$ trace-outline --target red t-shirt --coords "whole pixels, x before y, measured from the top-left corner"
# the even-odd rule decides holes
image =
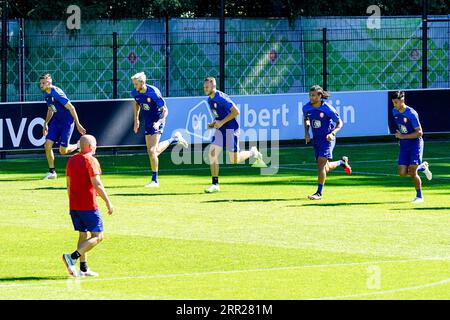
[[[97,194],[95,189],[91,182],[90,178],[101,174],[101,168],[97,159],[90,154],[78,153],[69,158],[66,169],[66,176],[70,177],[70,190],[69,201],[71,210],[94,210],[98,208],[98,206],[96,198]]]

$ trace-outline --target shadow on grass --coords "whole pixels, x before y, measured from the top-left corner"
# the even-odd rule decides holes
[[[265,199],[225,199],[213,200],[201,201],[201,203],[224,203],[235,202],[239,203],[252,202],[271,202],[288,201],[292,201],[299,200],[298,198],[290,199],[278,199],[269,198]]]
[[[33,281],[52,280],[61,280],[68,279],[68,277],[66,276],[44,276],[40,277],[36,276],[30,276],[28,277],[8,277],[0,278],[0,282],[12,282],[29,281]]]
[[[67,188],[65,187],[54,187],[48,186],[50,187],[40,187],[24,189],[20,189],[23,191],[27,191],[46,190],[67,190]],[[107,186],[106,184],[105,188],[108,189],[117,189],[136,188],[140,188],[144,186],[142,185],[124,186]]]
[[[445,210],[449,212],[450,214],[450,207],[416,207],[411,209],[416,210]]]
[[[171,196],[190,195],[196,195],[203,194],[203,192],[193,192],[191,193],[128,193],[115,193],[110,195],[113,196],[118,196],[131,197],[150,196],[148,197],[157,196]],[[108,187],[105,188],[108,189]]]
[[[335,203],[324,203],[320,201],[316,201],[312,202],[298,205],[290,205],[286,207],[294,207],[315,206],[333,207],[338,206],[351,206],[370,205],[374,205],[395,204],[399,204],[399,202],[392,201],[380,202],[355,202]]]

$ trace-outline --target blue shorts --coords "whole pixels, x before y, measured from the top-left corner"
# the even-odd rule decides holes
[[[46,139],[60,144],[60,146],[67,147],[68,147],[74,128],[74,123],[70,124],[62,124],[56,121],[52,121],[49,125],[48,129],[48,133],[46,137]]]
[[[98,209],[95,210],[80,211],[76,210],[70,210],[70,213],[75,231],[86,232],[103,232],[103,224],[102,219],[100,213]]]
[[[316,161],[319,157],[323,157],[329,159],[330,161],[333,157],[333,150],[335,146],[336,142],[336,139],[331,141],[324,140],[320,140],[316,142],[314,142],[314,147],[315,157]]]
[[[148,120],[146,118],[145,123],[145,135],[151,135],[158,134],[162,134],[164,129],[164,124],[161,124],[157,130],[153,127],[153,126],[156,121]]]
[[[224,148],[225,145],[228,152],[239,152],[239,136],[240,132],[239,129],[227,129],[223,130],[219,129],[218,130],[216,129],[213,137],[211,143],[220,147]]]
[[[416,141],[400,141],[400,150],[398,160],[398,165],[406,165],[404,166],[413,165],[420,165],[422,162],[423,151],[424,145],[423,139],[419,139]]]

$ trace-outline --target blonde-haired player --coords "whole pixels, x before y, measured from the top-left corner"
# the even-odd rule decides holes
[[[163,131],[168,113],[168,109],[159,89],[154,86],[146,84],[147,79],[144,71],[131,76],[134,88],[131,92],[134,102],[134,133],[137,134],[140,126],[139,116],[141,112],[144,119],[146,144],[152,171],[152,181],[145,187],[159,187],[158,178],[159,161],[158,156],[171,144],[180,144],[185,148],[189,147],[187,143],[179,132],[176,132],[170,139],[160,142],[160,138]]]

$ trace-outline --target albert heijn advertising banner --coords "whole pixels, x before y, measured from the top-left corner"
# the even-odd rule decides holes
[[[287,140],[304,138],[302,106],[309,101],[307,93],[294,94],[230,96],[240,110],[238,118],[241,128],[241,141]],[[133,103],[131,99],[120,100],[73,101],[82,124],[89,134],[96,136],[99,146],[133,146],[145,144],[142,121],[139,135],[133,134]],[[343,137],[375,136],[389,134],[388,122],[387,91],[374,91],[370,92],[334,92],[328,102],[334,106],[345,125],[338,136]],[[43,146],[45,139],[42,135],[42,129],[48,106],[43,102],[26,102],[24,103],[8,103],[0,104],[0,150],[37,149]],[[209,108],[206,97],[181,97],[179,98],[165,98],[169,113],[162,139],[168,138],[174,131],[181,131],[185,138],[192,143],[208,143],[214,131],[207,129],[207,124],[213,120],[213,115]],[[72,139],[72,143],[76,142],[80,136],[75,130]]]

